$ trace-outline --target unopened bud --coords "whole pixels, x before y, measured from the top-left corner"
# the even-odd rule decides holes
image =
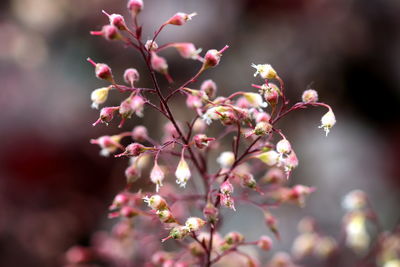
[[[268,113],[264,112],[257,112],[254,117],[255,117],[255,120],[257,123],[262,122],[269,122],[271,117]]]
[[[131,12],[132,16],[136,16],[138,13],[142,11],[143,7],[143,1],[141,0],[128,0],[127,7],[127,9]]]
[[[212,138],[208,137],[204,134],[196,134],[193,139],[195,143],[196,147],[199,147],[197,148],[202,149],[208,146],[208,143],[215,140],[215,138]]]
[[[134,157],[138,156],[147,150],[151,149],[149,148],[148,148],[142,145],[143,144],[136,143],[132,143],[127,146],[124,152],[124,153],[115,156],[117,157],[126,156],[130,157]]]
[[[204,216],[206,217],[209,222],[214,223],[217,221],[218,217],[219,211],[213,204],[214,203],[208,202],[204,208],[203,211]]]
[[[92,125],[94,126],[101,122],[107,124],[113,119],[115,111],[119,109],[119,107],[106,107],[101,109],[100,114],[99,120],[98,120]]]
[[[201,85],[200,90],[206,93],[209,98],[211,99],[215,97],[216,95],[217,90],[217,86],[215,82],[213,80],[209,79],[207,80],[205,80]]]
[[[136,166],[134,165],[136,164],[132,164],[132,165],[127,168],[126,168],[125,172],[125,176],[126,178],[127,184],[131,184],[137,180],[139,177],[140,179],[140,172]]]
[[[286,179],[285,178],[286,176],[284,172],[281,168],[272,168],[268,170],[268,171],[262,179],[262,182],[270,184],[279,184],[283,183]]]
[[[132,87],[134,87],[134,83],[139,80],[139,75],[138,71],[134,68],[129,68],[125,70],[123,77],[125,82],[131,86]]]
[[[201,59],[199,56],[199,54],[202,50],[201,48],[197,49],[193,43],[175,43],[174,46],[182,57],[188,59],[192,59],[196,60],[200,58]]]
[[[155,163],[153,169],[151,170],[150,177],[151,181],[155,184],[156,184],[156,192],[158,192],[160,188],[163,184],[162,183],[164,179],[165,175],[163,171],[155,161]]]
[[[119,114],[120,114],[122,118],[126,119],[131,117],[134,111],[133,107],[132,106],[132,99],[130,98],[126,98],[128,99],[123,100],[120,105],[119,108]]]
[[[161,73],[164,74],[168,71],[168,65],[165,59],[165,58],[159,56],[154,52],[152,52],[151,55],[151,62],[152,68],[156,71]]]
[[[317,91],[316,91],[312,89],[307,89],[309,90],[305,90],[302,95],[302,101],[305,103],[314,103],[318,101],[318,95]]]
[[[131,106],[132,108],[135,112],[136,116],[141,117],[143,117],[143,113],[145,101],[144,98],[138,95],[135,95],[131,100]]]
[[[261,236],[259,240],[257,242],[257,246],[261,248],[261,249],[265,251],[269,251],[271,249],[272,245],[272,241],[270,237],[266,236]]]
[[[242,243],[244,241],[244,237],[241,233],[237,232],[230,232],[225,235],[224,239],[227,244],[232,245]]]
[[[251,189],[256,189],[257,185],[257,184],[255,180],[253,175],[249,173],[245,173],[240,176],[241,180],[241,184],[243,187],[247,187]]]
[[[173,16],[166,22],[165,21],[165,25],[168,24],[175,25],[179,26],[185,24],[187,21],[193,19],[191,18],[198,14],[196,13],[187,14],[182,12],[178,12]]]
[[[122,15],[118,14],[109,14],[103,10],[102,12],[109,18],[110,24],[116,27],[120,30],[126,30],[127,28],[125,21]]]
[[[103,63],[96,63],[92,60],[90,58],[86,59],[94,66],[95,66],[95,74],[97,78],[109,81],[109,82],[114,83],[114,79],[112,73],[111,68],[107,65]]]
[[[271,213],[266,211],[265,213],[264,211],[264,219],[267,226],[270,230],[275,236],[278,239],[280,239],[280,235],[278,231],[277,224],[278,224],[277,220]]]
[[[169,234],[169,237],[166,237],[168,238],[161,240],[164,241],[170,238],[177,239],[182,239],[188,235],[189,234],[189,230],[188,227],[184,226],[177,226],[173,228],[172,228]]]
[[[111,204],[110,209],[120,208],[121,207],[125,205],[129,202],[130,198],[129,197],[126,193],[118,193],[114,198],[112,205]]]
[[[231,209],[235,211],[236,211],[234,204],[234,202],[233,198],[229,195],[222,194],[220,197],[220,203],[221,205]]]
[[[214,67],[218,65],[220,61],[222,55],[218,50],[212,49],[213,50],[208,50],[205,56],[203,65],[205,69],[212,67]]]
[[[134,208],[133,208],[129,206],[125,206],[121,208],[120,212],[121,216],[128,218],[131,218],[139,214],[138,213]]]
[[[162,210],[157,210],[157,214],[161,222],[166,223],[175,223],[176,221],[172,214],[170,210],[166,209]]]
[[[134,129],[132,131],[132,136],[131,134],[133,140],[140,142],[145,142],[148,138],[148,132],[146,127],[141,125],[134,127]]]

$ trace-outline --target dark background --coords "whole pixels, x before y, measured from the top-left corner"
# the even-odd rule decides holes
[[[332,105],[337,118],[337,124],[327,138],[318,127],[323,110],[306,110],[290,116],[280,124],[295,148],[301,164],[293,174],[293,182],[317,187],[318,191],[310,197],[306,208],[283,207],[277,211],[283,240],[275,247],[288,251],[296,233],[295,226],[299,218],[305,215],[316,217],[325,232],[339,237],[342,212],[340,206],[341,196],[353,189],[362,189],[368,193],[385,229],[392,229],[399,219],[400,131],[399,117],[400,79],[400,2],[396,0],[280,0],[258,1],[200,0],[145,0],[145,9],[140,17],[145,29],[144,36],[150,38],[157,27],[177,11],[195,12],[199,15],[183,27],[169,27],[160,35],[159,44],[171,41],[189,41],[206,50],[230,45],[219,67],[206,73],[203,77],[215,79],[222,95],[239,90],[251,90],[250,84],[254,82],[252,63],[271,63],[285,81],[289,96],[295,103],[309,84],[318,91],[321,100]],[[135,67],[143,74],[139,86],[152,87],[140,58],[131,50],[88,34],[90,30],[97,30],[109,21],[100,11],[126,14],[124,1],[86,0],[10,0],[0,2],[0,122],[0,266],[59,266],[65,249],[75,244],[88,244],[91,234],[100,229],[108,229],[112,223],[106,217],[106,210],[113,197],[124,185],[123,171],[125,162],[98,156],[98,147],[89,144],[90,138],[117,132],[115,125],[91,127],[98,115],[90,106],[90,91],[105,84],[94,77],[92,67],[84,60],[89,56],[95,60],[108,63],[119,80],[126,67]],[[266,231],[260,214],[238,208],[245,216],[237,216],[223,231],[236,230],[247,231],[250,241]],[[174,53],[166,52],[171,74],[179,84],[193,75],[195,62],[182,60]],[[149,127],[152,138],[159,138],[162,134],[155,114],[146,109],[145,118],[127,123],[126,130],[140,123]],[[110,103],[119,101],[115,94]],[[252,216],[252,221],[241,221]],[[177,104],[176,113],[181,114]]]

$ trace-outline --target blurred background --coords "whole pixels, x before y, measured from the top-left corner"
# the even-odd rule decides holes
[[[169,27],[160,35],[158,43],[177,41],[192,42],[206,50],[230,45],[218,68],[208,71],[203,77],[212,79],[218,84],[219,94],[224,95],[240,90],[251,90],[250,84],[255,82],[250,64],[271,63],[285,81],[290,100],[299,101],[303,91],[310,86],[319,92],[320,100],[332,105],[338,122],[327,138],[318,126],[324,111],[319,109],[299,111],[280,123],[297,153],[301,163],[292,176],[293,182],[317,187],[317,191],[309,197],[305,208],[286,206],[276,210],[283,241],[275,243],[276,249],[288,251],[295,235],[297,221],[305,215],[315,217],[323,231],[339,237],[342,216],[341,199],[349,190],[361,189],[368,193],[385,229],[390,230],[400,221],[400,126],[399,122],[400,90],[400,0],[236,0],[144,0],[145,8],[140,18],[144,27],[144,38],[150,38],[155,29],[177,11],[197,12],[198,16],[183,27]],[[123,174],[126,162],[98,156],[98,147],[90,144],[89,139],[117,132],[116,125],[91,127],[99,114],[90,107],[90,91],[106,85],[95,78],[92,66],[85,61],[87,57],[109,64],[120,82],[124,68],[134,67],[143,72],[139,86],[151,87],[142,62],[133,50],[89,34],[89,30],[98,30],[109,21],[100,10],[127,15],[125,0],[2,0],[0,4],[0,104],[1,108],[0,141],[0,266],[62,266],[64,252],[74,244],[87,245],[94,231],[109,229],[112,224],[107,218],[107,209],[114,195],[124,187],[125,181]],[[225,224],[223,231],[236,230],[246,232],[251,241],[263,233],[267,233],[261,214],[245,207],[238,207],[238,217]],[[163,53],[168,60],[171,74],[179,84],[194,74],[198,63],[181,59],[175,51]],[[130,130],[134,125],[143,124],[149,128],[153,139],[162,137],[161,119],[146,108],[144,119],[129,120],[124,129]],[[177,98],[176,113],[181,114],[179,104],[184,98]],[[341,266],[354,266],[345,258]],[[115,93],[110,103],[120,100]],[[318,262],[308,266],[325,266]]]

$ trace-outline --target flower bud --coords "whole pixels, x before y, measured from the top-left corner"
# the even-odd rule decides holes
[[[269,150],[271,151],[264,152],[258,155],[254,156],[254,157],[259,159],[266,164],[270,166],[273,166],[277,164],[279,159],[279,154],[275,151],[273,150]]]
[[[147,40],[145,44],[145,47],[147,51],[154,51],[158,49],[158,45],[155,41],[151,40]]]
[[[132,114],[133,114],[134,110],[132,106],[132,100],[130,97],[122,101],[119,107],[119,113],[123,119],[131,118]]]
[[[174,46],[182,57],[187,59],[191,59],[196,60],[200,58],[199,54],[202,50],[201,48],[197,49],[193,43],[175,43]]]
[[[157,210],[157,212],[156,212],[161,222],[166,223],[175,223],[176,221],[176,220],[173,216],[170,210],[166,209],[162,210]]]
[[[217,90],[217,86],[215,82],[213,80],[209,79],[202,82],[200,89],[201,91],[205,92],[210,99],[214,98],[216,95]]]
[[[319,128],[323,128],[327,136],[331,128],[335,125],[336,121],[335,116],[331,109],[329,109],[329,110],[321,119],[321,126],[319,126]]]
[[[251,189],[255,189],[257,188],[257,184],[255,180],[253,175],[248,173],[247,173],[240,175],[241,180],[241,184],[243,187],[247,187]]]
[[[147,197],[147,196],[143,198],[144,202],[150,207],[155,210],[161,210],[168,209],[168,207],[167,203],[164,198],[163,198],[159,195],[154,195],[150,197]]]
[[[138,215],[138,212],[133,208],[129,206],[123,206],[120,211],[121,216],[128,218],[131,218]]]
[[[256,71],[254,75],[254,77],[258,75],[256,74],[259,74],[261,78],[266,79],[272,79],[277,78],[277,74],[275,70],[273,69],[271,65],[267,64],[261,64],[255,65],[253,62],[252,67],[256,69]]]
[[[204,208],[203,210],[203,214],[207,219],[209,222],[214,223],[218,220],[218,218],[219,210],[212,204],[214,203],[208,202]]]
[[[299,162],[297,157],[294,151],[292,149],[290,153],[283,161],[283,165],[286,173],[289,174],[292,170],[298,166]]]
[[[114,198],[112,205],[111,204],[110,209],[114,209],[119,208],[129,203],[130,198],[129,197],[126,193],[118,193]]]
[[[317,91],[316,91],[312,89],[307,89],[309,90],[305,90],[302,95],[302,99],[303,103],[314,103],[318,101],[318,95]]]
[[[91,139],[90,142],[91,144],[95,144],[99,145],[102,150],[101,150],[100,154],[104,156],[108,156],[110,153],[114,153],[118,148],[123,148],[120,144],[121,136],[119,135],[115,135],[113,136],[104,136],[100,137],[97,139]]]
[[[162,242],[163,242],[170,238],[177,239],[182,239],[186,237],[189,233],[190,232],[188,228],[189,227],[183,226],[177,226],[173,228],[172,228],[170,232],[168,237],[162,240]]]
[[[266,236],[261,236],[259,240],[257,242],[257,246],[261,248],[261,249],[265,251],[269,251],[271,249],[272,245],[272,241],[270,237]]]
[[[272,125],[268,122],[260,121],[262,122],[257,123],[254,129],[254,134],[258,136],[263,136],[271,132],[272,128]]]
[[[193,129],[192,127],[193,132],[203,132],[205,131],[207,126],[205,122],[203,120],[197,119],[193,125]]]
[[[130,157],[134,157],[138,156],[147,150],[152,149],[146,147],[141,144],[137,143],[132,143],[127,146],[125,150],[122,154],[116,155],[116,157],[126,156]]]
[[[189,94],[187,97],[186,104],[188,108],[195,109],[201,108],[203,104],[201,98],[197,96]]]
[[[244,93],[243,95],[251,105],[252,107],[257,108],[264,108],[268,106],[269,105],[265,102],[263,100],[261,95],[257,93]]]
[[[229,181],[229,179],[227,180],[221,184],[220,188],[220,192],[225,195],[232,195],[233,191],[234,191],[234,187],[233,186]]]
[[[276,218],[269,212],[265,211],[267,212],[264,212],[264,219],[267,226],[270,230],[275,236],[278,239],[280,239],[280,235],[277,226],[278,223]]]
[[[166,261],[171,258],[171,256],[168,252],[162,251],[158,251],[152,255],[151,259],[151,263],[158,266],[162,264]]]
[[[143,117],[143,112],[145,101],[142,96],[136,95],[131,99],[131,106],[132,108],[135,112],[136,116],[141,117]]]
[[[291,152],[291,147],[290,143],[287,139],[283,139],[281,140],[277,143],[276,148],[277,152],[281,154],[287,154]]]
[[[102,87],[104,88],[99,88],[92,91],[91,96],[92,105],[90,106],[93,108],[98,109],[100,104],[102,104],[106,102],[110,88],[108,87]]]
[[[93,35],[103,36],[106,40],[110,41],[115,40],[122,40],[123,38],[123,37],[120,33],[117,27],[113,25],[104,25],[101,31],[91,31],[90,34]]]
[[[160,187],[163,185],[162,182],[164,180],[165,176],[164,172],[162,170],[157,163],[156,161],[152,170],[151,169],[150,177],[151,181],[155,184],[156,184],[156,192],[158,192]]]
[[[93,122],[93,126],[96,126],[99,122],[107,124],[113,119],[115,111],[119,109],[119,107],[105,107],[101,109],[99,118],[94,124]]]
[[[235,157],[234,153],[230,151],[226,151],[226,152],[221,153],[219,157],[218,156],[217,161],[220,165],[222,169],[223,168],[227,169],[231,167],[234,163],[235,161]]]
[[[131,136],[133,140],[140,142],[145,142],[148,138],[148,132],[146,127],[141,125],[134,127],[133,131],[132,129],[132,134]]]
[[[131,13],[133,17],[137,15],[138,13],[142,11],[143,7],[143,0],[128,0],[127,7],[127,8]]]
[[[184,149],[182,152],[181,158],[179,162],[178,166],[175,173],[176,178],[176,183],[181,187],[185,187],[187,182],[191,176],[191,172],[187,163],[184,157]]]
[[[196,134],[193,139],[195,143],[196,147],[199,147],[197,148],[202,149],[208,146],[208,143],[215,140],[215,138],[212,138],[208,137],[204,134]]]
[[[205,221],[197,217],[191,217],[187,219],[185,223],[185,226],[188,227],[191,232],[196,231],[197,231],[205,225],[206,223]]]
[[[203,66],[206,70],[208,68],[217,66],[219,63],[222,55],[218,50],[214,49],[210,50],[208,50],[205,56]]]
[[[305,197],[315,191],[315,188],[302,185],[295,185],[290,191],[287,197],[289,201],[291,201],[300,206],[303,207],[305,202]]]
[[[262,122],[269,122],[271,117],[268,113],[264,112],[256,112],[258,113],[254,114],[254,118],[257,123]]]
[[[191,18],[198,14],[196,13],[187,14],[182,12],[178,12],[173,16],[166,22],[163,24],[167,25],[168,24],[175,25],[179,26],[185,24],[187,21],[193,19]]]
[[[113,14],[109,15],[108,13],[103,10],[101,11],[109,18],[110,24],[114,26],[120,30],[127,30],[127,27],[123,16],[119,14]]]
[[[124,76],[123,74],[124,81],[132,87],[134,87],[134,83],[139,80],[139,75],[138,71],[134,68],[129,68],[124,71]]]
[[[89,58],[88,59],[88,60],[91,64],[95,66],[95,74],[98,79],[106,80],[112,83],[114,83],[114,79],[112,73],[111,68],[107,65],[103,63],[96,63]]]
[[[282,169],[273,167],[275,168],[272,168],[268,170],[268,171],[262,179],[261,179],[263,183],[272,184],[281,184],[286,180],[285,177],[286,177],[284,172]]]
[[[127,183],[127,184],[131,184],[137,180],[139,177],[140,179],[140,172],[136,166],[136,164],[132,164],[132,165],[128,167],[125,171],[125,175]]]
[[[90,262],[92,259],[92,253],[89,248],[87,248],[80,246],[74,246],[70,248],[66,252],[65,256],[66,260],[71,266],[83,264]]]
[[[165,59],[165,58],[158,56],[155,52],[151,52],[151,63],[152,67],[154,70],[163,74],[167,72],[168,70],[168,65]]]
[[[264,84],[261,89],[265,89],[263,95],[266,101],[272,105],[273,107],[277,105],[279,99],[279,95],[280,91],[276,85],[272,83],[268,83],[270,84],[267,86]]]
[[[242,243],[244,241],[244,237],[241,233],[237,232],[230,232],[225,235],[224,239],[227,244],[232,245]]]

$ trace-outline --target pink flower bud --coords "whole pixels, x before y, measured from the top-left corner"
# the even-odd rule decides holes
[[[154,70],[164,75],[168,81],[170,83],[174,82],[168,72],[168,65],[166,60],[165,59],[165,58],[159,56],[154,52],[152,50],[151,55],[151,65]]]
[[[265,213],[264,211],[264,216],[265,222],[267,226],[275,236],[278,239],[280,239],[280,235],[278,231],[277,224],[278,223],[275,217],[270,213],[266,211]]]
[[[109,81],[109,82],[114,83],[114,80],[111,69],[109,66],[103,63],[95,63],[92,59],[88,58],[87,60],[95,67],[95,74],[97,78]]]
[[[201,107],[203,106],[202,99],[200,97],[193,95],[189,94],[187,97],[186,102],[187,107],[192,109],[196,109]]]
[[[128,98],[121,102],[121,103],[119,107],[119,113],[123,119],[131,118],[132,115],[134,111],[132,105],[132,100],[129,98]]]
[[[127,9],[131,12],[132,16],[136,16],[138,13],[142,11],[143,7],[143,1],[141,0],[128,0],[127,7]]]
[[[125,70],[123,77],[125,82],[131,86],[132,87],[134,87],[134,83],[139,80],[139,75],[138,71],[134,68],[129,68]]]
[[[243,187],[247,187],[251,189],[255,189],[257,188],[257,184],[255,180],[253,175],[249,173],[245,173],[240,176],[241,180],[241,184]]]
[[[206,93],[209,98],[211,99],[215,97],[216,95],[217,90],[217,86],[215,82],[210,79],[206,80],[201,84],[200,90]]]
[[[212,138],[208,137],[204,134],[196,134],[193,139],[195,143],[196,146],[200,149],[202,149],[208,146],[208,143],[215,140],[215,138]]]
[[[103,10],[102,12],[109,17],[110,25],[112,25],[116,27],[120,30],[126,30],[127,28],[125,21],[123,16],[119,14],[113,14],[109,15],[108,13]]]
[[[165,23],[166,26],[168,24],[175,25],[179,26],[185,24],[187,21],[193,19],[191,18],[198,14],[196,13],[187,14],[182,12],[178,12],[173,16],[166,22]]]
[[[91,139],[90,142],[91,144],[95,144],[99,145],[102,150],[101,150],[100,154],[104,156],[108,156],[110,153],[114,153],[118,148],[123,148],[120,144],[121,136],[117,135],[113,135],[115,136],[104,136],[100,137],[97,139]]]
[[[136,116],[141,117],[143,117],[143,112],[145,101],[142,96],[136,95],[132,98],[131,103],[132,108],[135,112]]]
[[[151,170],[150,177],[151,181],[155,184],[156,184],[156,192],[158,192],[160,188],[163,184],[162,183],[165,177],[165,175],[163,171],[155,161],[155,163],[153,169]]]
[[[256,112],[256,114],[254,114],[255,120],[257,123],[262,122],[269,122],[271,117],[268,113],[264,112]]]
[[[122,216],[127,218],[131,218],[139,214],[138,213],[134,208],[133,208],[129,206],[126,206],[122,207],[120,211],[121,215]]]
[[[95,126],[100,123],[104,123],[107,124],[113,119],[115,111],[119,109],[119,107],[105,107],[101,109],[99,118],[94,124],[93,122],[93,126]]]
[[[232,245],[242,243],[244,241],[244,237],[241,233],[237,232],[230,232],[225,235],[224,239],[227,244]]]
[[[284,182],[286,177],[286,176],[283,170],[279,168],[272,168],[268,170],[268,171],[262,179],[262,180],[264,183],[273,184],[280,184]]]
[[[201,57],[199,57],[199,53],[200,53],[202,49],[196,49],[196,48],[193,43],[175,43],[174,46],[182,57],[188,59],[192,59],[196,60],[200,58],[201,60]]]
[[[148,138],[148,132],[146,127],[141,125],[134,127],[134,129],[132,131],[132,139],[139,142],[145,142]]]
[[[318,95],[317,91],[316,91],[312,89],[307,89],[309,90],[305,90],[302,95],[302,101],[305,103],[314,103],[318,101]]]
[[[147,148],[141,144],[137,143],[133,143],[129,145],[128,145],[123,153],[115,156],[117,157],[126,156],[130,157],[134,157],[138,156],[150,148]]]
[[[129,203],[130,198],[129,197],[126,193],[118,193],[114,198],[112,205],[111,204],[110,209],[120,208],[121,207]]]
[[[277,86],[275,84],[271,83],[270,83],[266,90],[264,92],[264,96],[265,100],[273,106],[276,106],[278,102],[279,98],[279,90]]]
[[[229,179],[227,180],[221,184],[220,188],[220,192],[225,195],[232,195],[233,191],[234,191],[234,187],[233,186],[229,181]]]
[[[219,210],[210,202],[208,202],[204,208],[203,210],[203,214],[207,219],[209,222],[214,223],[216,222],[218,218]]]
[[[269,251],[271,249],[272,245],[272,241],[270,237],[266,236],[261,236],[259,240],[257,242],[257,246],[264,250],[265,251]]]
[[[170,259],[171,256],[167,252],[163,251],[158,251],[152,255],[151,260],[152,263],[158,266],[159,265],[163,264],[166,260]]]
[[[132,164],[132,165],[128,167],[125,171],[125,175],[127,183],[127,184],[131,184],[137,180],[139,177],[140,179],[140,172],[136,166],[134,165],[136,164]]]
[[[69,248],[66,253],[65,256],[67,262],[72,264],[72,265],[84,263],[90,261],[92,257],[91,253],[89,249],[81,246],[74,246],[70,248]]]
[[[217,66],[219,63],[222,55],[218,50],[212,49],[213,50],[208,50],[205,56],[203,65],[206,69],[208,68]]]

